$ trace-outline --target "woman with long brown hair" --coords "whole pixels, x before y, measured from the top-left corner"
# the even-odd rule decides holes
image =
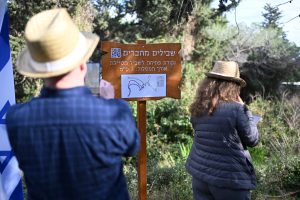
[[[217,61],[214,66],[212,71],[206,74],[207,77],[199,84],[194,102],[190,105],[191,121],[195,133],[193,145],[186,164],[186,168],[192,176],[192,183],[194,200],[250,200],[250,190],[256,188],[256,178],[250,155],[246,148],[256,146],[259,138],[259,134],[251,112],[244,104],[240,96],[240,88],[246,85],[245,81],[240,78],[238,63],[230,61]]]

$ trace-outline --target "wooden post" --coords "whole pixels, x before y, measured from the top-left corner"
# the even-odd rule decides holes
[[[138,101],[137,104],[137,109],[138,127],[140,134],[140,150],[138,156],[138,184],[139,196],[139,200],[146,200],[147,198],[147,160],[146,141],[146,101]]]
[[[146,200],[147,198],[147,158],[146,137],[146,125],[147,121],[146,110],[146,101],[137,101],[137,113],[138,123],[137,123],[140,134],[140,150],[138,156],[138,182],[139,200]],[[146,44],[146,40],[138,40],[137,44]]]

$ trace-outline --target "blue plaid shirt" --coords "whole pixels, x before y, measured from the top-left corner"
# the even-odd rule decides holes
[[[106,100],[102,98],[94,97],[86,87],[77,87],[69,89],[58,90],[43,88],[40,97],[34,99],[29,102],[11,107],[6,116],[9,139],[20,166],[24,173],[29,199],[35,199],[42,200],[46,199],[57,200],[63,199],[94,200],[125,200],[129,199],[126,182],[122,167],[122,156],[132,156],[137,153],[139,146],[139,136],[133,116],[127,103],[119,99]]]

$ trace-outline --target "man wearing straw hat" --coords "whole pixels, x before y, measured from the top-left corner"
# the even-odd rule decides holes
[[[132,156],[137,153],[139,146],[139,137],[133,117],[128,104],[121,100],[113,99],[113,88],[110,83],[104,82],[103,90],[107,98],[98,98],[93,96],[89,89],[84,86],[84,80],[87,69],[86,63],[100,40],[96,34],[79,32],[65,9],[55,9],[42,12],[32,17],[26,25],[25,36],[27,47],[19,56],[17,62],[17,70],[25,76],[44,79],[44,86],[40,96],[26,103],[13,106],[8,112],[6,118],[9,138],[19,164],[24,173],[29,199],[46,199],[57,200],[61,199],[100,200],[124,200],[129,199],[126,182],[122,167],[122,156]]]

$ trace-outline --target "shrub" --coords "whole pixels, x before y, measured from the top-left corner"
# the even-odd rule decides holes
[[[256,169],[258,181],[258,187],[253,193],[253,198],[256,199],[278,198],[285,199],[296,199],[300,197],[299,185],[300,181],[300,159],[299,155],[300,149],[300,134],[298,125],[300,118],[294,118],[298,113],[299,97],[288,98],[284,95],[282,99],[264,99],[260,97],[255,100],[250,106],[253,111],[259,114],[263,117],[263,121],[259,125],[259,129],[261,136],[261,141],[258,146],[250,150],[253,158]]]
[[[187,145],[180,143],[174,143],[169,145],[165,145],[160,148],[153,148],[157,142],[157,137],[151,137],[147,142],[148,146],[147,157],[148,155],[147,172],[147,198],[155,200],[159,199],[166,200],[171,200],[192,199],[191,176],[187,173],[185,169],[185,165],[186,157],[182,156],[183,152],[181,150],[180,146],[188,151],[191,145],[192,138],[188,139]],[[138,187],[137,176],[135,168],[135,163],[131,162],[125,164],[124,170],[128,180],[128,185],[132,200],[137,199],[138,193],[137,189]]]

